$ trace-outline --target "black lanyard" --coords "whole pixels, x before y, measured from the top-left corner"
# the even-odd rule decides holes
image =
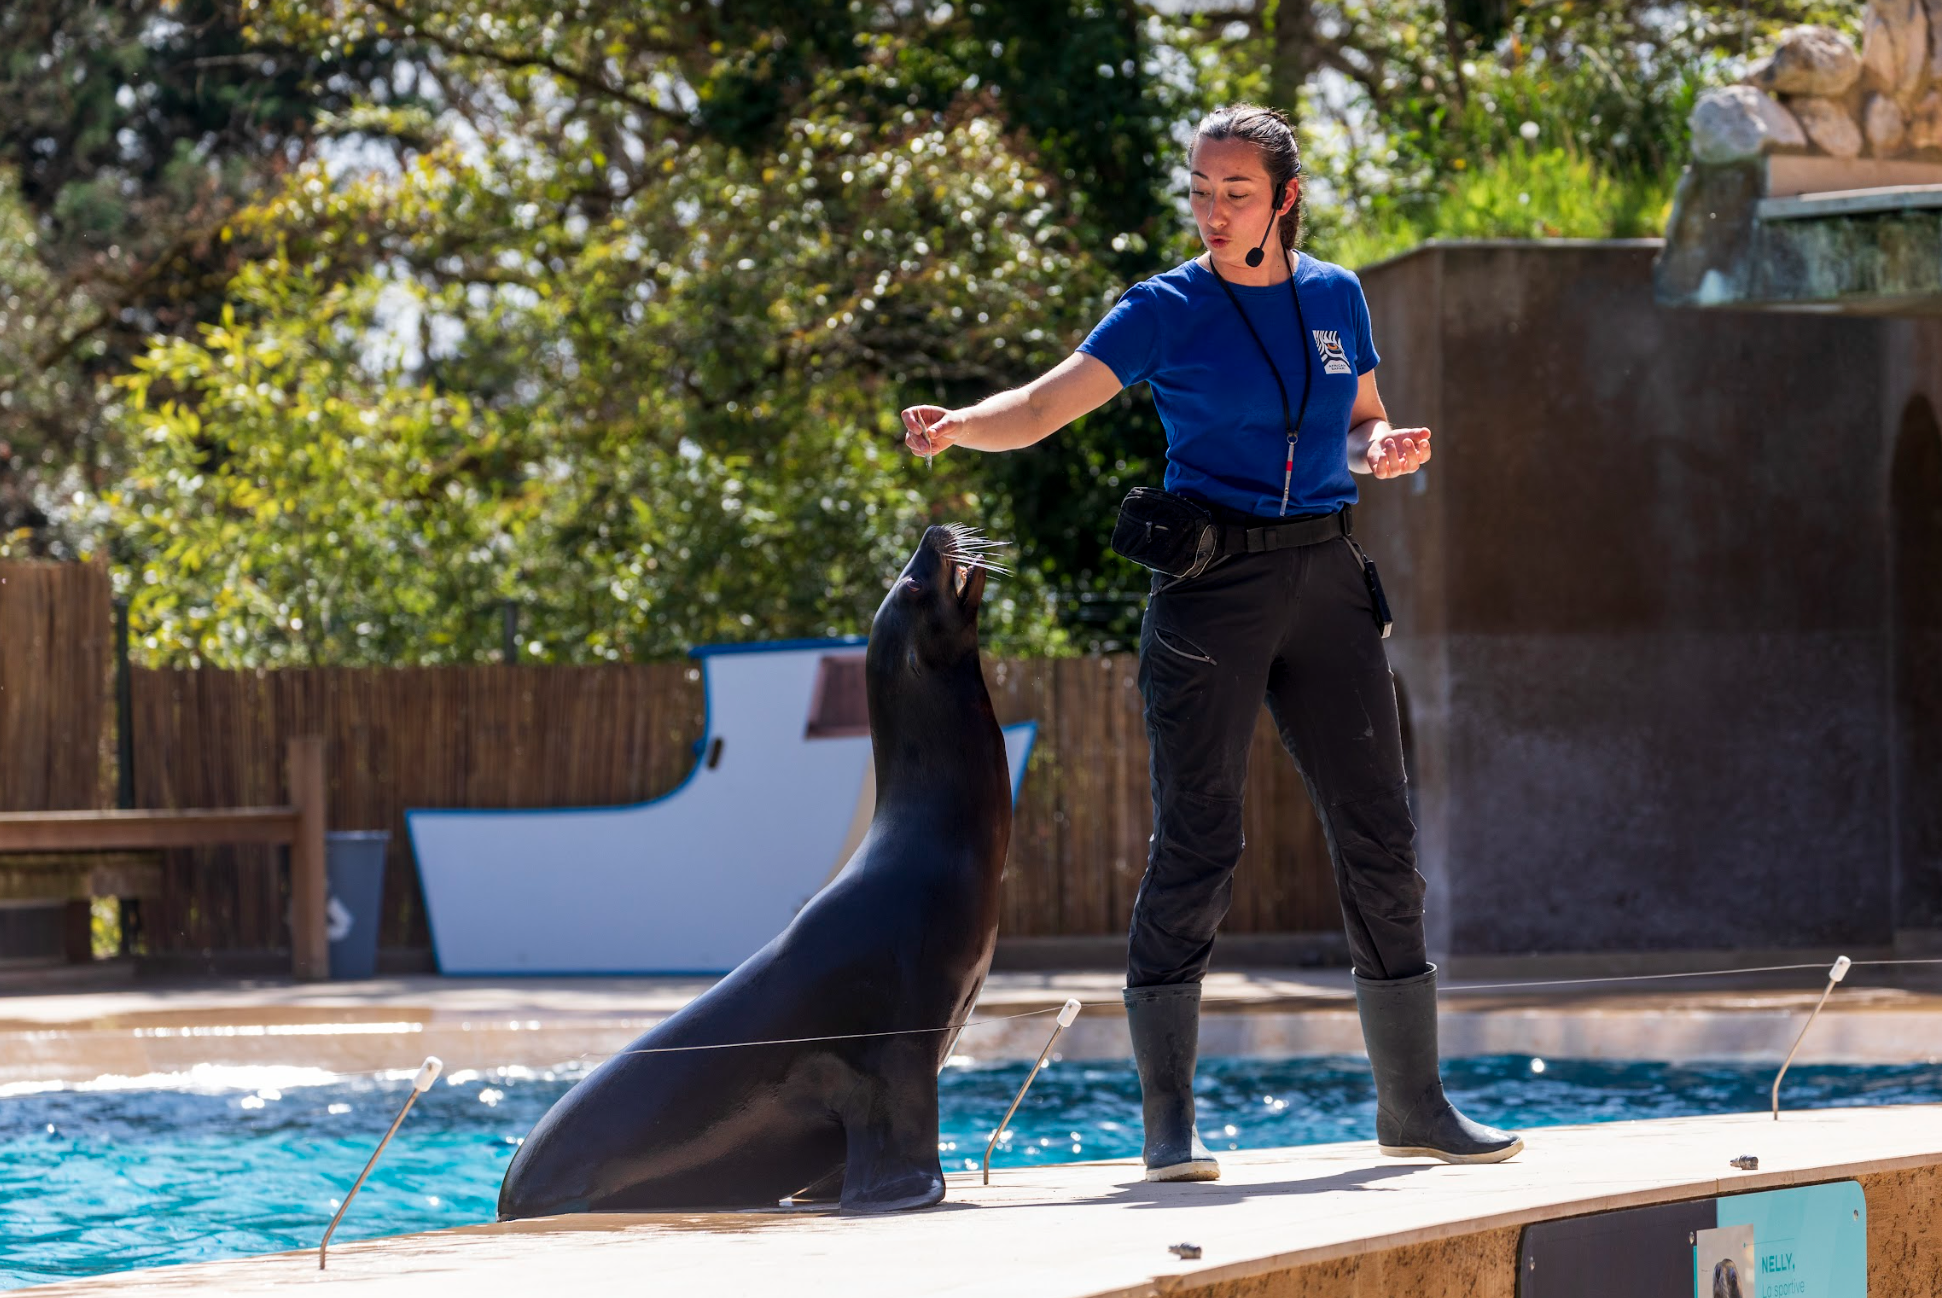
[[[1312,376],[1312,361],[1308,355],[1309,339],[1295,281],[1294,265],[1289,262],[1291,288],[1304,360],[1303,388],[1299,409],[1294,418],[1290,419],[1286,387],[1278,368],[1239,300],[1218,270],[1210,253],[1208,267],[1229,298],[1271,370],[1279,392],[1288,444],[1280,513],[1285,515],[1291,483],[1294,450],[1309,399]],[[1284,262],[1289,260],[1284,248]]]

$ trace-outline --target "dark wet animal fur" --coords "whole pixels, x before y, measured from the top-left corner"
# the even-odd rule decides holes
[[[702,996],[633,1043],[630,1050],[943,1027],[967,1018],[989,967],[999,914],[999,886],[1012,818],[1007,756],[978,662],[977,617],[986,576],[962,532],[931,528],[875,616],[866,657],[877,796],[872,827],[851,860],[780,935]],[[938,1151],[937,1077],[953,1033],[929,1031],[859,1040],[616,1056],[593,1071],[544,1115],[511,1161],[498,1201],[501,1220],[571,1212],[768,1207],[811,1186],[848,1210],[885,1211],[935,1205],[945,1193]]]

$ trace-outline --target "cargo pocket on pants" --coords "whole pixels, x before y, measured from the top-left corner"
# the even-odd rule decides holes
[[[1164,649],[1182,658],[1209,665],[1219,665],[1215,659],[1207,654],[1191,641],[1177,633],[1155,626],[1151,633],[1155,643]]]

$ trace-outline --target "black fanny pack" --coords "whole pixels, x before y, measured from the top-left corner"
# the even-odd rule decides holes
[[[1393,623],[1374,563],[1351,538],[1352,510],[1348,505],[1329,515],[1276,522],[1223,523],[1206,507],[1193,500],[1161,489],[1135,486],[1123,500],[1110,542],[1115,553],[1152,570],[1176,578],[1196,577],[1219,555],[1263,552],[1317,544],[1340,537],[1348,538],[1361,565],[1374,616],[1383,637],[1389,636]]]
[[[1110,542],[1113,551],[1136,563],[1171,577],[1198,576],[1219,552],[1220,528],[1210,511],[1195,501],[1162,489],[1134,487],[1123,500]]]

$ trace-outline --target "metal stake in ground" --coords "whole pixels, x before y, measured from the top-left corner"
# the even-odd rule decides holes
[[[1849,957],[1843,955],[1838,957],[1829,970],[1829,979],[1820,999],[1801,1030],[1775,1078],[1772,1089],[1772,1111],[1774,1119],[1778,1119],[1778,1099],[1782,1080],[1808,1030],[1827,1001],[1835,986],[1843,980],[1851,965]]]
[[[1069,998],[1060,1011],[1053,1031],[1003,1119],[988,1141],[983,1160],[983,1183],[989,1185],[989,1167],[993,1149],[1044,1063],[1061,1032],[1074,1021],[1081,1008],[1080,1001]]]
[[[418,1096],[429,1090],[442,1070],[442,1061],[434,1055],[426,1058],[414,1080],[403,1106],[335,1214],[324,1235],[319,1250],[319,1270],[326,1269],[328,1246],[331,1236],[392,1137],[399,1128]]]

